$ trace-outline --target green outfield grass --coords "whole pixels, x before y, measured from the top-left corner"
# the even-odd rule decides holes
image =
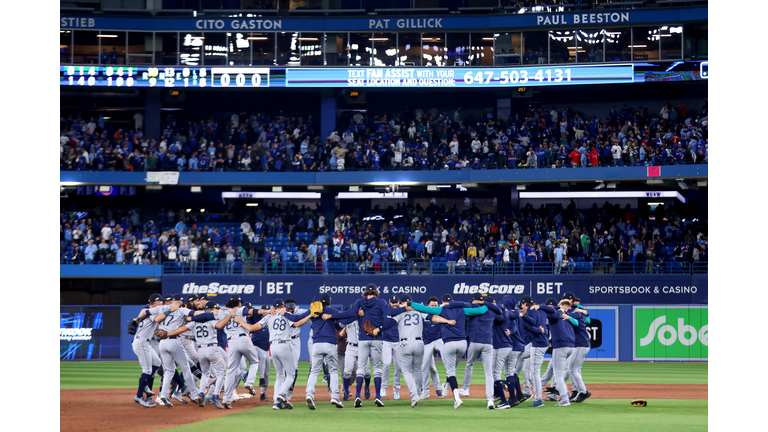
[[[585,383],[626,384],[638,383],[645,384],[708,384],[708,363],[668,363],[658,362],[654,363],[642,362],[625,363],[605,362],[584,362],[582,373]],[[137,384],[141,370],[138,362],[123,362],[101,361],[84,362],[60,362],[60,389],[89,389],[134,388]],[[298,385],[305,385],[309,372],[309,362],[300,362]],[[484,376],[481,365],[476,363],[471,384],[484,384]],[[464,361],[458,368],[457,378],[460,384],[464,376]],[[441,379],[446,379],[442,362],[438,361],[437,366]],[[274,367],[272,366],[270,377],[271,385],[275,378]],[[543,364],[542,373],[546,370],[547,363]],[[394,367],[390,367],[390,377],[394,372]]]
[[[292,411],[273,411],[270,406],[263,406],[224,417],[186,425],[168,430],[189,432],[219,430],[246,430],[257,425],[282,425],[291,430],[354,431],[389,431],[408,428],[422,432],[442,432],[480,428],[486,431],[532,427],[546,429],[544,425],[548,422],[553,430],[575,427],[592,432],[603,431],[617,432],[682,431],[707,430],[708,400],[653,400],[644,408],[631,407],[628,399],[592,399],[582,404],[573,404],[568,407],[555,407],[553,403],[546,403],[544,407],[537,409],[528,408],[523,405],[510,409],[490,411],[485,408],[485,400],[467,399],[462,407],[454,411],[451,400],[427,399],[411,410],[408,400],[386,401],[386,406],[382,408],[375,407],[371,401],[365,401],[363,408],[355,409],[349,401],[343,410],[336,408],[326,402],[317,402],[317,410],[309,411],[303,403],[297,403]],[[567,415],[558,421],[558,414]],[[561,426],[551,423],[564,422]]]

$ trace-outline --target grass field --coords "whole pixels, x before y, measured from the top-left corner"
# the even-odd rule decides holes
[[[668,363],[658,362],[654,363],[640,362],[625,363],[605,362],[584,362],[582,373],[585,383],[609,384],[708,384],[708,363]],[[89,389],[134,388],[141,372],[138,362],[60,362],[60,389]],[[309,362],[299,362],[299,383],[304,384],[309,372]],[[477,365],[472,378],[472,384],[485,384],[481,366]],[[457,372],[457,380],[461,383],[463,379],[465,362],[461,362]],[[441,379],[445,378],[443,363],[438,361],[437,366]],[[271,366],[270,381],[274,383],[274,366]],[[546,369],[548,363],[543,363],[542,374]],[[390,377],[394,372],[394,367],[390,367]]]
[[[431,398],[420,402],[416,409],[410,409],[410,400],[387,400],[384,408],[375,407],[372,400],[365,401],[362,409],[354,409],[351,401],[345,403],[345,409],[337,409],[329,403],[325,392],[320,390],[316,411],[307,410],[301,397],[294,401],[296,408],[291,411],[273,411],[268,404],[215,418],[183,425],[169,430],[188,432],[218,430],[245,430],[259,425],[276,424],[289,430],[354,431],[376,432],[410,428],[424,432],[464,431],[479,428],[486,431],[503,428],[558,428],[553,422],[562,421],[565,428],[577,427],[591,432],[606,431],[614,432],[683,431],[708,430],[708,400],[696,399],[652,399],[646,408],[631,407],[629,399],[592,399],[582,404],[574,404],[566,408],[555,407],[552,402],[539,409],[528,408],[523,405],[509,410],[487,410],[483,399],[464,399],[464,405],[458,410],[452,409],[452,400]],[[708,363],[600,363],[588,362],[583,365],[583,377],[588,386],[594,384],[708,384]],[[139,362],[60,362],[60,389],[135,389],[140,371]],[[309,369],[308,362],[300,362],[298,386],[305,385]],[[477,365],[471,384],[484,384],[484,376],[481,365]],[[458,368],[457,380],[461,383],[464,375],[464,364]],[[442,380],[445,376],[442,363],[437,362]],[[163,415],[166,411],[153,411],[153,415]],[[274,368],[269,381],[274,382]],[[559,420],[560,413],[568,416]]]

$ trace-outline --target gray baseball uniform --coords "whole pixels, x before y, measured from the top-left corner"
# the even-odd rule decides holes
[[[147,318],[143,319],[138,322],[138,328],[136,332],[132,346],[134,352],[138,358],[143,374],[151,375],[153,366],[158,367],[162,365],[161,361],[158,355],[152,347],[152,339],[154,336],[154,332],[158,324],[153,321],[148,309],[142,311],[147,314]]]
[[[473,342],[470,342],[467,351],[467,360],[463,382],[463,390],[468,391],[471,382],[474,362],[480,354],[485,375],[486,387],[486,398],[489,400],[493,398],[493,386],[494,352],[493,345]]]
[[[175,372],[177,366],[181,368],[183,377],[188,386],[192,399],[196,399],[200,393],[195,385],[195,379],[191,372],[187,359],[178,336],[173,336],[160,341],[159,348],[165,376],[172,377]],[[158,328],[169,332],[177,329],[185,324],[184,319],[192,311],[186,308],[180,308],[171,312],[167,306],[159,306],[154,308],[150,309],[150,313],[155,316],[167,311],[165,319],[159,324]],[[168,400],[170,397],[170,389],[171,379],[164,379],[160,395]]]
[[[423,321],[422,314],[417,311],[407,311],[392,318],[398,322],[398,331],[400,340],[398,348],[396,352],[397,360],[409,390],[411,400],[415,401],[421,398],[419,391],[419,385],[422,381],[422,367],[424,351],[424,346],[422,338],[423,326]],[[399,384],[399,379],[395,379],[395,385]]]
[[[344,326],[347,328],[347,345],[344,358],[343,378],[351,379],[354,374],[356,377],[356,370],[361,365],[358,365],[359,327],[357,320],[356,320]],[[366,362],[362,367],[364,367],[364,376],[370,376],[370,363]]]
[[[216,377],[222,377],[226,376],[226,365],[224,360],[218,349],[217,340],[217,330],[215,327],[216,321],[213,320],[205,322],[191,322],[186,324],[186,327],[190,329],[189,333],[194,335],[198,356],[202,373],[200,384],[201,391],[204,391],[208,386],[210,381]],[[219,395],[224,385],[224,379],[219,379],[216,383],[213,394]]]
[[[270,347],[272,359],[276,372],[276,380],[274,386],[273,402],[278,403],[277,397],[280,396],[286,397],[290,386],[293,384],[296,372],[295,363],[291,346],[291,335],[295,319],[293,315],[287,313],[284,315],[278,313],[274,315],[267,315],[258,323],[269,330]]]
[[[228,342],[227,352],[228,356],[227,364],[229,365],[227,371],[224,392],[223,403],[231,403],[234,398],[241,371],[245,369],[241,367],[241,360],[245,360],[249,361],[251,365],[246,382],[246,384],[253,384],[258,373],[258,355],[250,339],[250,333],[239,324],[234,321],[235,316],[243,317],[244,307],[240,307],[233,315],[224,327]],[[216,317],[219,321],[225,318],[229,314],[230,310],[226,309],[222,309]]]
[[[298,371],[298,364],[301,352],[300,332],[301,332],[300,328],[295,327],[291,327],[290,336],[291,334],[291,348],[293,355],[295,366],[294,368],[297,375]],[[299,315],[307,311],[296,306],[294,310],[294,315]],[[311,329],[310,330],[310,334],[308,342],[308,348],[310,348],[309,352],[311,352],[311,346],[312,342]],[[286,398],[290,400],[293,394],[293,390],[289,389]],[[295,377],[293,382],[291,387],[292,388],[295,383]]]
[[[533,384],[529,370],[530,364],[530,360],[532,345],[533,344],[529,343],[525,347],[524,351],[518,356],[517,361],[515,365],[515,373],[519,375],[524,370],[524,380],[522,389],[524,394],[529,395],[533,386]]]

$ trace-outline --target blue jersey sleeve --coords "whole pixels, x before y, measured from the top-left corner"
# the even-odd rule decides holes
[[[215,318],[214,314],[210,312],[208,312],[201,314],[192,316],[191,319],[192,321],[203,322],[204,322],[216,319]]]

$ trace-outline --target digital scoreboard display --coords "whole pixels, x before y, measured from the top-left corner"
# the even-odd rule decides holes
[[[618,63],[614,64],[503,67],[457,67],[451,68],[417,67],[296,68],[238,67],[153,67],[78,65],[60,66],[60,87],[148,87],[171,88],[256,88],[267,87],[290,88],[433,88],[532,87],[574,85],[617,84],[662,81],[694,81],[708,79],[708,62],[675,62],[672,66],[659,64]]]
[[[60,360],[87,360],[120,359],[120,307],[70,307],[60,306]]]

